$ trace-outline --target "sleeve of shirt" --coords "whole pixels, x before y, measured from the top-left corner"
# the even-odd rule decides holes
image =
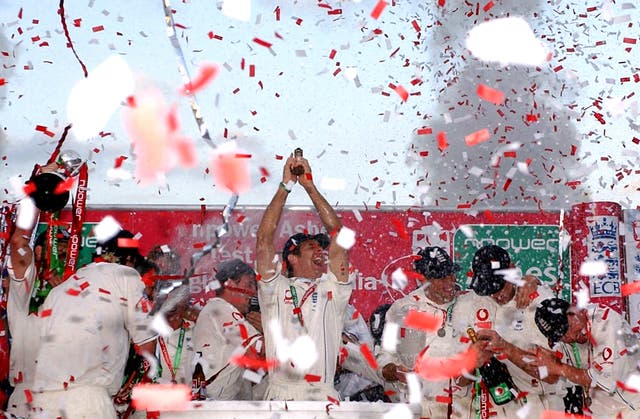
[[[396,334],[396,351],[394,352],[386,350],[381,346],[376,358],[378,369],[377,373],[380,379],[385,380],[382,376],[382,370],[384,366],[390,363],[399,364],[401,363],[397,355],[397,349],[401,347],[400,342],[401,337]],[[393,303],[387,312],[385,318],[385,324],[384,329],[387,329],[391,323],[398,325],[398,334],[399,334],[401,324],[397,323],[397,318],[398,304]],[[384,330],[383,335],[384,337]]]
[[[12,266],[8,266],[8,273],[10,280],[9,286],[10,290],[8,296],[8,310],[15,310],[26,315],[28,313],[30,297],[35,283],[36,273],[35,265],[33,259],[26,270],[23,278],[16,278]]]
[[[208,378],[219,371],[227,362],[223,362],[224,342],[221,330],[220,321],[224,321],[225,317],[216,308],[215,302],[209,302],[201,312],[196,323],[193,334],[194,342],[194,353],[201,352],[203,361],[202,365],[205,375]]]
[[[127,299],[126,309],[125,326],[133,343],[139,345],[148,342],[157,337],[157,333],[152,330],[151,326],[151,318],[148,314],[143,312],[139,303],[143,296],[144,286],[140,276],[136,270],[122,265],[119,270],[115,273],[124,284],[124,288],[127,294],[123,297]]]

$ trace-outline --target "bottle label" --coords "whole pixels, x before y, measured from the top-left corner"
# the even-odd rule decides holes
[[[508,387],[506,383],[501,383],[496,386],[490,388],[489,390],[493,399],[496,404],[503,404],[511,400],[513,396]]]

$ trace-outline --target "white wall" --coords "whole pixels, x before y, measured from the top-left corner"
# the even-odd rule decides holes
[[[472,202],[471,211],[488,207],[525,208],[566,208],[580,200],[614,200],[626,207],[638,206],[639,196],[631,190],[640,184],[633,172],[618,182],[616,172],[635,169],[639,146],[631,141],[638,133],[637,95],[624,99],[621,114],[613,116],[613,107],[603,102],[604,126],[593,117],[593,100],[621,100],[638,89],[638,45],[623,42],[623,38],[638,38],[639,11],[633,3],[592,2],[596,10],[588,11],[583,1],[498,1],[488,13],[452,0],[441,10],[435,1],[394,1],[376,22],[369,15],[378,0],[322,2],[343,10],[341,15],[330,15],[313,0],[293,2],[253,0],[250,23],[223,16],[214,1],[173,2],[175,22],[188,27],[178,31],[182,50],[193,76],[200,62],[216,62],[224,66],[218,78],[197,97],[215,142],[220,145],[225,127],[252,156],[253,190],[241,196],[240,204],[265,206],[279,182],[282,162],[274,158],[301,145],[319,177],[325,176],[346,179],[346,190],[326,192],[330,201],[346,205],[421,205],[457,208],[460,203]],[[202,164],[194,170],[173,170],[164,182],[142,188],[133,179],[112,185],[105,174],[120,154],[130,157],[123,166],[132,171],[136,160],[117,113],[103,130],[113,135],[81,142],[71,137],[66,146],[90,157],[89,205],[222,205],[229,199],[203,171],[211,148],[198,139],[197,128],[186,101],[175,93],[181,82],[177,67],[178,59],[167,37],[161,1],[79,0],[65,2],[66,19],[77,53],[90,71],[112,54],[120,54],[136,73],[139,84],[154,83],[162,89],[169,101],[178,103],[184,133],[197,141]],[[83,77],[80,65],[66,45],[58,13],[58,0],[0,1],[0,49],[10,55],[0,57],[5,84],[0,86],[1,162],[0,183],[7,188],[10,176],[29,174],[34,163],[46,161],[67,122],[66,104],[70,89]],[[481,20],[508,15],[522,15],[554,54],[552,61],[538,69],[479,63],[464,47],[465,33]],[[496,106],[479,100],[474,92],[478,82],[502,89],[508,98],[503,118],[496,113]],[[472,148],[464,146],[463,136],[483,127],[498,131],[489,142]],[[517,158],[503,158],[499,168],[489,168],[491,158],[502,154],[507,143],[517,143]],[[435,132],[447,131],[450,145],[443,156],[436,147]],[[417,94],[404,103],[388,86],[396,83]],[[528,127],[523,121],[524,114],[531,112],[535,100],[541,121]],[[531,175],[513,171],[517,162],[532,158]],[[308,204],[305,194],[293,193],[289,204]],[[52,139],[33,129],[42,124],[57,134]],[[356,67],[358,82],[343,77],[348,67]],[[271,51],[251,41],[255,37],[274,43]],[[433,135],[416,136],[417,127],[434,127]],[[260,166],[272,173],[267,183],[260,184]],[[256,65],[256,78],[249,78],[248,64]],[[274,8],[279,3],[282,20],[275,21]],[[210,30],[222,36],[223,40],[208,39]],[[514,181],[505,192],[502,186],[510,175]],[[415,19],[421,27],[420,37],[411,24]],[[410,82],[417,77],[424,82],[414,87]],[[575,191],[566,183],[581,181]],[[333,60],[327,57],[333,48],[338,52]],[[429,151],[428,157],[420,157],[415,151]],[[91,31],[97,25],[104,25],[102,32]],[[631,77],[631,82],[621,83],[621,77]],[[244,57],[247,69],[239,69]],[[378,27],[384,34],[371,34]],[[80,17],[80,28],[72,25]],[[337,66],[343,71],[334,77]]]

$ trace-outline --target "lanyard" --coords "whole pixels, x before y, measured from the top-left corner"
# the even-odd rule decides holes
[[[297,315],[301,325],[304,326],[304,323],[302,311],[302,307],[309,297],[316,289],[317,285],[315,284],[306,290],[299,305],[298,302],[297,293],[294,285],[291,283],[289,287],[290,289],[294,306],[294,311]]]
[[[181,356],[185,334],[185,328],[183,325],[180,330],[176,352],[175,351],[173,363],[169,355],[166,343],[163,337],[159,337],[159,342],[161,349],[162,356],[171,374],[172,379],[172,383],[176,383],[176,373],[179,367],[181,360]],[[163,374],[162,373],[162,367],[159,363],[159,375]]]

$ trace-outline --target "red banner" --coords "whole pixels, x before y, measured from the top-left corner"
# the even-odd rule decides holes
[[[453,238],[463,225],[503,225],[523,226],[538,225],[558,225],[559,213],[535,212],[491,213],[485,212],[474,215],[456,212],[431,212],[411,209],[403,211],[372,211],[342,210],[338,211],[344,225],[356,231],[357,242],[350,252],[351,263],[358,270],[351,302],[367,319],[377,306],[391,302],[414,289],[417,283],[410,278],[406,287],[402,292],[392,289],[381,277],[390,278],[397,268],[411,269],[411,258],[406,258],[394,263],[397,258],[411,254],[415,248],[432,245],[440,246],[450,251],[455,260],[468,260],[468,253],[476,250],[467,243],[453,248]],[[221,210],[97,210],[87,209],[85,224],[98,223],[105,215],[111,215],[125,228],[135,234],[140,233],[140,252],[146,254],[153,246],[166,244],[180,254],[183,268],[188,267],[191,255],[204,245],[215,240],[215,230],[222,222]],[[263,210],[251,209],[238,209],[233,213],[228,234],[223,237],[221,247],[198,263],[196,273],[203,274],[192,279],[192,294],[203,302],[214,293],[206,291],[206,287],[213,277],[214,269],[219,262],[232,258],[240,258],[251,265],[255,266],[255,237]],[[321,231],[319,220],[314,211],[285,210],[280,224],[276,232],[276,249],[281,249],[288,237],[297,232],[317,233]],[[535,247],[518,241],[518,247],[509,250],[515,260],[526,258],[527,248]],[[88,237],[83,240],[85,247],[95,247],[95,239]],[[463,282],[470,266],[462,266],[459,278]],[[72,217],[68,210],[60,216],[68,222]],[[548,245],[553,260],[557,260],[553,247]]]

